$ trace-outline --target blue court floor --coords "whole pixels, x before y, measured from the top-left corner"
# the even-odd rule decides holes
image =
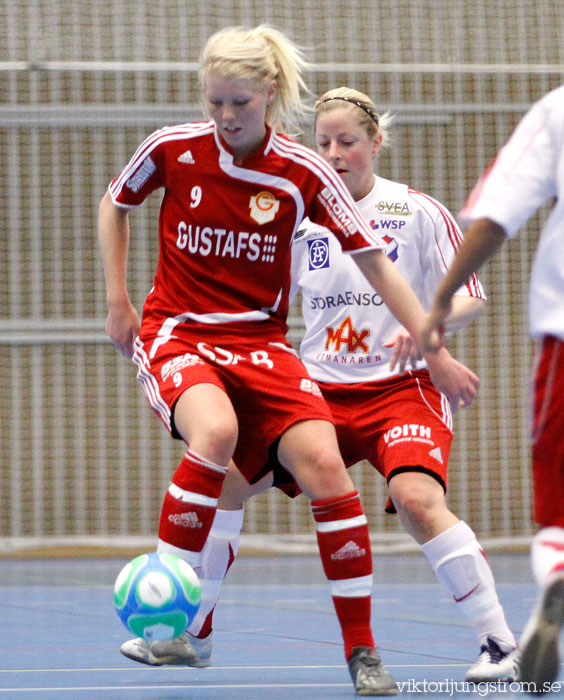
[[[0,560],[0,700],[164,700],[324,700],[355,697],[344,659],[330,593],[317,558],[301,557],[240,557],[228,575],[215,616],[213,662],[211,668],[149,667],[125,659],[117,649],[129,636],[113,609],[113,581],[126,560]],[[477,659],[479,651],[475,637],[435,578],[422,554],[375,556],[375,582],[373,598],[373,628],[384,663],[402,685],[402,696],[414,698],[530,697],[515,684],[497,688],[464,685],[464,670]],[[537,594],[530,575],[528,555],[490,555],[490,560],[510,626],[519,636]],[[564,697],[563,689],[545,697]]]

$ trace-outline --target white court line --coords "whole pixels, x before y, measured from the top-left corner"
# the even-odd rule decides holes
[[[342,688],[346,687],[350,688],[351,682],[346,683],[305,683],[285,684],[281,683],[269,684],[228,684],[186,685],[175,685],[174,690],[197,690],[254,689],[307,688]],[[161,685],[136,685],[134,686],[112,686],[64,687],[34,688],[32,687],[28,688],[0,689],[0,696],[4,693],[23,693],[60,692],[97,691],[109,691],[116,690],[120,691],[129,690],[139,691],[148,690],[161,690],[169,687]]]
[[[31,674],[50,673],[117,672],[132,671],[136,673],[146,672],[169,672],[173,671],[186,672],[187,667],[159,666],[161,667],[133,668],[128,667],[74,668],[44,669],[0,669],[0,675],[22,673]],[[211,669],[207,669],[203,672],[208,674],[214,671],[257,670],[288,670],[343,669],[347,667],[343,664],[335,664],[333,665],[293,665],[215,666]],[[401,668],[424,668],[465,667],[468,663],[461,663],[395,664],[386,663],[386,667]]]

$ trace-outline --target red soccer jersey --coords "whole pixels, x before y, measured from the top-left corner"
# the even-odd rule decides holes
[[[155,188],[164,187],[159,220],[159,260],[153,287],[145,303],[143,321],[145,329],[163,333],[163,323],[168,319],[165,329],[187,320],[210,324],[273,319],[285,332],[290,280],[290,245],[294,233],[305,216],[334,231],[345,251],[353,252],[370,247],[382,248],[384,244],[364,221],[340,177],[313,151],[269,129],[260,149],[238,166],[219,136],[213,121],[164,128],[155,132],[143,142],[121,174],[112,181],[109,188],[114,204],[125,207],[137,207]]]

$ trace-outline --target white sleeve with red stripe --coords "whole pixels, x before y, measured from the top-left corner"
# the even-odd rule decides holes
[[[328,228],[335,234],[341,245],[344,252],[353,253],[368,248],[383,249],[386,244],[370,227],[360,212],[348,189],[337,172],[316,153],[310,149],[285,138],[277,135],[272,144],[273,151],[286,158],[305,167],[317,177],[322,184],[322,189],[317,195],[315,207],[305,214],[315,223]],[[364,239],[360,244],[359,239]]]
[[[518,230],[535,211],[551,197],[557,197],[556,180],[557,161],[563,149],[564,87],[550,93],[534,105],[523,118],[510,138],[471,192],[459,215],[459,220],[464,227],[473,220],[480,218],[489,218],[503,227],[509,237],[515,236]]]
[[[417,203],[422,220],[420,224],[425,234],[421,239],[421,264],[425,272],[423,282],[426,298],[433,298],[437,285],[447,272],[463,239],[460,229],[450,211],[439,202],[428,195],[409,188],[409,197]],[[485,299],[486,295],[479,279],[476,274],[472,274],[468,282],[456,292],[457,295],[468,296]]]

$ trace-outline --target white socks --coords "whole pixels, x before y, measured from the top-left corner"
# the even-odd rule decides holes
[[[556,569],[564,570],[564,528],[553,526],[544,528],[537,533],[533,539],[531,550],[531,564],[534,577],[537,583],[540,587],[544,587],[550,574]]]
[[[240,534],[243,523],[244,509],[233,511],[219,510],[218,508],[208,538],[194,568],[199,577],[202,588],[202,598],[199,610],[188,630],[190,634],[197,635],[201,630],[207,617],[214,609],[219,597],[221,585],[230,566],[237,554],[240,542]]]
[[[515,638],[508,626],[496,592],[493,575],[482,550],[471,528],[465,523],[461,521],[421,546],[437,577],[450,593],[474,629],[481,643],[485,644],[488,636],[494,639],[503,651],[509,651],[516,646]]]

